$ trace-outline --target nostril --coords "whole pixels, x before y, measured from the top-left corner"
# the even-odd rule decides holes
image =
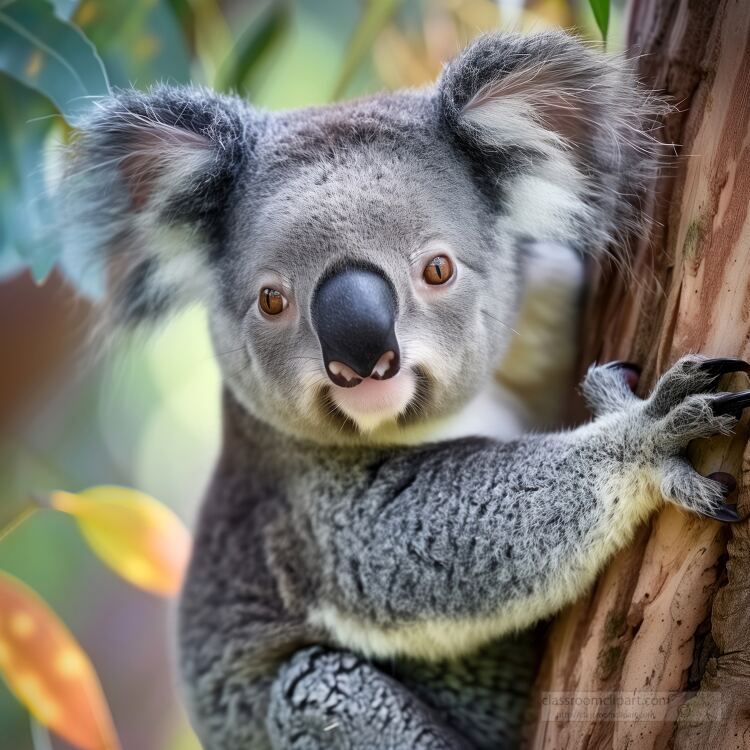
[[[400,365],[397,353],[391,350],[384,353],[379,359],[372,371],[370,377],[377,380],[383,380],[394,376],[398,373]]]
[[[338,361],[330,361],[327,367],[329,376],[334,383],[342,387],[354,387],[360,383],[362,379],[352,368]]]
[[[351,388],[359,384],[365,379],[347,364],[336,360],[332,360],[327,363],[327,372],[332,382],[341,387]],[[398,349],[385,352],[377,361],[368,378],[374,380],[386,380],[396,375],[400,368],[400,361]]]

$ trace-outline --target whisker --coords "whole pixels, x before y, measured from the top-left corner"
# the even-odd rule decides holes
[[[223,356],[227,356],[231,354],[239,352],[245,349],[244,345],[239,347],[219,352],[214,352],[215,356],[219,357]]]
[[[511,326],[506,323],[499,318],[493,315],[485,309],[482,309],[481,312],[485,315],[494,320],[507,329],[511,331],[518,336],[522,335],[518,331]]]

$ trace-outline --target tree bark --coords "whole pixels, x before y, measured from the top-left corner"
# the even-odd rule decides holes
[[[667,506],[610,565],[589,595],[560,615],[552,626],[538,682],[527,739],[530,748],[712,748],[750,748],[750,535],[748,522],[728,528]],[[648,238],[636,245],[632,275],[599,271],[586,306],[583,363],[623,358],[644,366],[640,389],[648,391],[658,375],[686,351],[750,358],[750,7],[746,0],[634,0],[631,8],[629,41],[646,84],[664,92],[678,109],[665,118],[665,140],[681,145],[679,156],[656,182],[652,210],[656,220]],[[744,449],[747,433],[744,419],[735,437],[691,446],[692,461],[700,472],[726,471],[740,477],[739,508],[746,513],[750,508],[750,452]],[[749,387],[744,375],[728,381],[727,388]],[[596,707],[596,698],[609,701]],[[562,693],[568,704],[558,705]]]

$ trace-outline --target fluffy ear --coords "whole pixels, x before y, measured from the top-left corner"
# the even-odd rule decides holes
[[[72,147],[59,197],[67,248],[91,262],[103,261],[108,281],[108,310],[114,324],[133,324],[154,319],[181,304],[201,298],[210,284],[213,266],[223,250],[225,214],[236,179],[249,153],[252,112],[241,101],[219,96],[198,89],[161,86],[148,92],[122,91],[98,103],[95,113],[81,124]]]
[[[543,170],[553,190],[567,188],[578,193],[582,203],[591,206],[585,221],[594,221],[605,228],[597,237],[589,237],[593,243],[607,243],[617,239],[618,229],[636,230],[643,215],[637,205],[657,165],[660,146],[652,133],[665,106],[637,84],[629,61],[592,50],[573,37],[560,31],[531,35],[490,35],[479,39],[447,66],[437,87],[443,119],[462,144],[485,158],[494,153],[519,156],[520,162]],[[604,247],[586,249],[603,251]]]

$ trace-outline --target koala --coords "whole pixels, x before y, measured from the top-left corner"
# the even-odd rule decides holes
[[[322,107],[271,113],[200,88],[160,86],[146,93],[126,89],[104,100],[78,131],[63,197],[73,242],[107,265],[111,290],[103,317],[122,328],[154,323],[186,304],[204,303],[223,383],[223,447],[202,508],[179,612],[180,663],[194,727],[206,750],[515,747],[539,647],[532,627],[577,598],[646,517],[665,501],[722,521],[739,520],[726,500],[732,477],[698,475],[684,456],[689,441],[731,431],[750,394],[716,392],[722,374],[750,369],[744,361],[688,355],[666,372],[645,400],[634,395],[638,369],[624,362],[592,366],[581,386],[595,419],[575,429],[557,430],[572,376],[585,257],[624,256],[623,241],[643,223],[642,199],[659,158],[651,130],[660,106],[638,85],[628,63],[600,53],[561,33],[483,36],[447,65],[435,86]]]

